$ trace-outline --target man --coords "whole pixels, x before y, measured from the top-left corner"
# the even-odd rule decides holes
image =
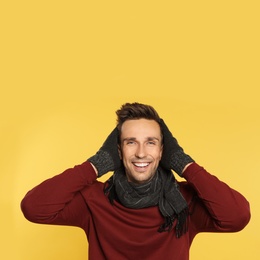
[[[242,230],[247,224],[250,218],[249,204],[243,196],[209,173],[184,152],[163,121],[151,106],[137,103],[126,103],[117,112],[118,121],[117,127],[113,130],[97,153],[82,164],[66,170],[62,173],[45,181],[28,192],[22,201],[21,206],[23,213],[28,220],[38,223],[64,225],[71,225],[81,227],[86,233],[89,244],[89,259],[95,260],[110,259],[142,259],[155,260],[164,259],[185,260],[189,259],[189,248],[195,236],[201,232],[234,232]],[[97,178],[110,171],[114,171],[112,177],[104,183],[97,181]],[[175,179],[171,169],[187,181],[178,183]]]

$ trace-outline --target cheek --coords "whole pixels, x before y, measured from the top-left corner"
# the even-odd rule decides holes
[[[121,159],[126,161],[131,155],[132,154],[130,149],[127,149],[123,147],[121,149],[120,155],[121,153],[120,157],[121,155]]]
[[[160,148],[158,148],[157,153],[157,158],[160,159],[161,159],[162,155],[162,151],[164,151]]]

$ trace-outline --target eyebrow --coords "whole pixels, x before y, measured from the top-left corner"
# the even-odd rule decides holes
[[[126,137],[128,138],[124,138],[122,141],[122,142],[129,141],[134,141],[138,140],[134,137]],[[146,139],[147,141],[151,141],[155,140],[160,141],[159,138],[155,137],[147,137]]]

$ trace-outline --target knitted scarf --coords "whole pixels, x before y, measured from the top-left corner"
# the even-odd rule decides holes
[[[114,173],[106,183],[104,190],[105,195],[107,195],[112,205],[115,199],[119,201],[125,207],[136,209],[144,208],[152,206],[158,206],[161,213],[165,220],[165,222],[159,227],[158,232],[171,231],[173,226],[173,222],[176,220],[175,230],[177,239],[178,238],[187,231],[187,227],[188,205],[179,190],[179,186],[171,171],[163,169],[159,167],[153,179],[147,183],[141,184],[135,184],[128,181],[124,170],[122,167],[114,172]]]

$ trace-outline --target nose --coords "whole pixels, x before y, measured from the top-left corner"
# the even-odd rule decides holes
[[[145,147],[143,145],[139,144],[136,149],[135,156],[138,158],[144,158],[146,155]]]

